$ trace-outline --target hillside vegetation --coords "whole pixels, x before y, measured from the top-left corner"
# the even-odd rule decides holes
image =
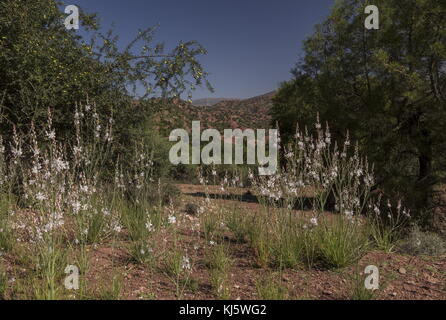
[[[263,95],[244,100],[231,100],[221,101],[211,106],[206,107],[204,106],[197,107],[187,102],[177,99],[167,101],[155,112],[154,121],[157,125],[157,128],[162,132],[164,136],[168,136],[171,130],[178,128],[191,129],[192,121],[201,121],[202,128],[214,128],[219,130],[240,128],[241,129],[267,129],[272,127],[270,113],[273,103],[275,92],[271,92]]]

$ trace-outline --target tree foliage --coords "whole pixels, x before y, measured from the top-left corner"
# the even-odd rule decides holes
[[[297,121],[302,125],[308,125],[313,122],[318,112],[322,121],[327,121],[336,137],[342,138],[348,131],[354,140],[358,141],[361,151],[374,163],[379,185],[390,193],[400,189],[406,196],[405,200],[420,211],[429,207],[433,185],[440,183],[445,177],[446,149],[446,2],[434,0],[380,0],[372,1],[380,10],[380,30],[368,30],[363,26],[367,15],[363,13],[368,1],[347,0],[336,2],[329,16],[304,43],[305,57],[295,66],[293,80],[283,84],[276,98],[272,113],[274,122],[279,122],[284,138],[291,138]]]
[[[134,40],[124,47],[119,46],[119,40],[112,30],[102,34],[95,14],[88,14],[81,9],[80,20],[80,27],[88,31],[92,38],[83,38],[74,30],[67,30],[63,22],[68,15],[63,12],[66,5],[56,0],[1,0],[0,5],[0,103],[1,111],[0,134],[10,137],[13,125],[19,132],[27,132],[32,121],[37,127],[42,127],[46,120],[48,107],[53,110],[53,122],[60,138],[70,138],[73,131],[73,118],[76,102],[95,102],[100,116],[106,118],[113,116],[115,122],[114,127],[122,151],[129,149],[129,142],[135,139],[135,135],[143,134],[141,130],[146,130],[151,108],[159,107],[159,103],[153,103],[154,99],[147,99],[156,95],[166,97],[179,96],[184,93],[190,95],[196,86],[206,85],[211,89],[206,79],[206,74],[198,60],[199,55],[206,54],[205,48],[193,41],[180,43],[171,51],[165,50],[163,43],[153,43],[156,28],[152,27],[139,31]]]

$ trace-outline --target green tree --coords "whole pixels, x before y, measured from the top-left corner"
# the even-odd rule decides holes
[[[53,110],[54,124],[60,138],[71,138],[73,131],[73,118],[76,102],[95,102],[100,116],[106,118],[112,115],[115,121],[114,131],[118,136],[116,140],[121,151],[129,150],[129,144],[141,130],[146,130],[152,108],[160,107],[148,98],[157,95],[165,97],[179,96],[184,93],[190,95],[196,86],[206,85],[211,89],[206,79],[206,75],[197,58],[207,52],[200,44],[193,41],[180,43],[171,51],[166,51],[163,44],[152,43],[156,28],[152,27],[139,31],[134,40],[124,47],[118,46],[118,37],[111,31],[102,34],[95,15],[86,13],[81,9],[80,28],[84,28],[92,38],[83,38],[74,30],[67,30],[63,22],[68,15],[63,12],[65,7],[64,3],[54,0],[1,0],[0,7],[0,133],[8,139],[14,125],[20,132],[28,132],[31,121],[41,128],[46,120],[48,107]]]
[[[361,151],[374,163],[379,185],[390,193],[400,190],[405,196],[405,201],[419,213],[430,208],[433,186],[444,181],[446,162],[446,2],[434,0],[378,0],[372,1],[346,0],[336,2],[329,16],[304,43],[305,55],[293,71],[294,80],[283,84],[276,98],[272,113],[274,122],[279,122],[284,138],[289,139],[293,136],[296,120],[301,125],[311,125],[319,112],[322,121],[328,122],[335,137],[342,138],[348,130],[353,139],[357,140]],[[367,4],[377,5],[380,12],[380,30],[367,30],[364,26],[366,15],[363,10]]]

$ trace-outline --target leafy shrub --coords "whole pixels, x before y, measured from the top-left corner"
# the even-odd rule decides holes
[[[199,206],[193,203],[187,203],[185,207],[185,210],[186,214],[191,215],[197,215],[199,211]]]
[[[419,255],[435,256],[444,254],[446,251],[446,244],[444,240],[438,235],[434,233],[430,232],[425,232],[421,230],[418,226],[414,226],[406,238],[401,241],[398,246],[398,250],[403,253],[416,256]]]
[[[152,192],[149,193],[148,198],[149,202],[153,204],[163,205],[174,204],[178,204],[178,202],[181,192],[178,187],[171,183],[165,182],[167,183],[160,183],[156,185],[151,186]]]

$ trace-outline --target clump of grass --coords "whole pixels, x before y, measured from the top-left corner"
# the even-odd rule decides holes
[[[350,299],[353,300],[371,300],[375,299],[375,293],[373,290],[365,288],[364,280],[360,275],[354,274],[356,275],[352,276],[351,285]]]
[[[110,286],[104,286],[100,288],[98,293],[96,297],[95,298],[99,300],[106,300],[110,301],[113,300],[120,300],[122,293],[122,286],[123,288],[122,278],[119,276],[114,276],[113,278]]]
[[[151,216],[145,207],[136,205],[130,205],[121,207],[121,212],[123,224],[125,226],[129,236],[132,241],[137,241],[145,239],[155,230],[155,225],[152,221]]]
[[[181,282],[183,286],[194,294],[197,293],[197,292],[199,288],[199,282],[195,279],[191,278],[187,278],[187,279],[181,281]]]
[[[256,283],[256,288],[258,297],[262,300],[286,300],[288,297],[288,290],[282,283],[279,275],[270,274],[264,278],[259,279]]]
[[[0,300],[5,300],[7,295],[8,285],[8,277],[6,271],[4,271],[1,267],[0,270]]]
[[[234,209],[230,211],[228,215],[226,217],[226,225],[231,232],[233,233],[234,237],[237,242],[244,242],[246,239],[247,232],[246,221],[246,214],[241,212],[238,210],[234,208]]]
[[[156,204],[159,206],[167,205],[172,203],[177,204],[177,200],[179,199],[181,192],[174,184],[170,183],[160,183],[160,181],[158,185],[154,191],[148,193],[147,198],[148,202],[152,204]]]
[[[214,239],[219,237],[220,234],[219,234],[221,222],[220,218],[216,212],[212,210],[210,210],[202,214],[200,220],[201,222],[202,230],[205,238],[207,242],[214,240]]]
[[[99,206],[95,206],[90,209],[83,212],[78,212],[75,216],[76,226],[78,231],[76,237],[80,243],[85,244],[91,244],[100,243],[105,237],[106,228],[107,222],[107,218],[105,213],[104,215],[104,210]]]
[[[291,234],[281,235],[281,237],[272,243],[272,254],[274,258],[276,264],[280,269],[285,268],[293,268],[297,266],[300,262],[302,249],[302,244],[301,240],[298,236]]]
[[[371,188],[374,184],[373,172],[366,159],[359,156],[359,147],[353,147],[348,134],[342,145],[332,140],[328,125],[324,129],[318,118],[314,131],[307,128],[301,130],[297,127],[295,141],[283,147],[284,153],[282,170],[274,175],[265,177],[250,175],[252,187],[265,209],[250,235],[250,241],[263,265],[273,262],[281,268],[295,268],[299,263],[311,268],[319,262],[329,268],[341,268],[358,261],[368,246],[367,228],[359,223],[369,201]],[[314,216],[309,221],[294,211],[297,205],[302,211],[311,210]],[[335,213],[334,218],[317,221],[319,217],[324,216],[327,207]]]
[[[8,252],[12,250],[14,243],[13,231],[12,231],[9,213],[10,211],[10,197],[6,194],[0,194],[0,252]]]
[[[279,267],[279,269],[286,268],[295,268],[298,266],[304,266],[310,268],[315,264],[317,257],[317,219],[313,218],[308,221],[303,217],[285,216],[287,215],[278,218],[280,219],[271,242],[272,252],[275,265]]]
[[[210,248],[207,255],[207,263],[209,268],[210,280],[213,288],[216,295],[219,299],[230,299],[230,270],[232,266],[232,261],[228,253],[227,247],[223,244],[220,244]]]
[[[82,244],[81,244],[78,252],[77,253],[76,259],[77,265],[79,268],[80,277],[79,278],[79,291],[78,295],[81,297],[85,296],[87,292],[87,285],[86,274],[88,273],[90,266],[89,258],[89,254],[86,246]]]
[[[155,265],[155,258],[152,246],[150,246],[150,241],[140,240],[138,241],[133,241],[130,246],[130,252],[132,257],[136,262],[152,267]]]
[[[12,231],[9,226],[7,222],[5,221],[0,220],[0,252],[8,252],[12,250],[13,248],[14,240]]]
[[[368,219],[368,228],[374,244],[378,249],[388,253],[394,251],[396,244],[400,238],[407,222],[410,217],[409,212],[404,208],[402,208],[401,201],[399,201],[396,207],[393,207],[389,199],[383,211],[381,204],[381,195],[375,203],[369,204]]]
[[[184,291],[187,287],[192,271],[193,267],[189,255],[185,254],[178,248],[174,248],[174,249],[166,253],[165,262],[165,266],[166,274],[169,278],[174,284],[176,288],[176,295],[177,299],[181,299],[183,295]]]
[[[368,236],[364,229],[358,226],[359,220],[342,216],[337,216],[331,221],[324,223],[318,230],[318,250],[320,258],[326,267],[338,269],[347,266],[356,262],[362,257],[369,245]]]
[[[259,222],[251,222],[248,232],[251,247],[253,248],[256,256],[256,262],[259,267],[266,267],[270,264],[271,260],[271,243],[269,239],[270,238],[268,232],[264,227],[266,226],[257,223]]]
[[[398,251],[407,254],[416,256],[420,255],[433,256],[437,256],[446,253],[446,244],[444,240],[438,235],[434,233],[430,232],[425,232],[420,229],[416,224],[411,230],[405,239],[401,240],[398,246]]]
[[[199,211],[199,206],[197,204],[191,203],[187,203],[185,207],[185,213],[189,215],[197,215]]]
[[[156,209],[146,206],[139,204],[141,205],[132,205],[122,206],[122,219],[130,237],[131,241],[129,250],[132,257],[136,262],[153,267],[155,263],[155,258],[153,252],[153,247],[152,240],[154,235],[162,223],[162,218]]]
[[[35,281],[35,295],[38,300],[56,300],[59,295],[60,287],[59,282],[63,277],[65,268],[67,264],[67,258],[66,251],[62,249],[60,244],[59,244],[53,239],[52,241],[48,241],[40,245],[37,252],[36,262],[37,268],[37,274],[41,281]]]

